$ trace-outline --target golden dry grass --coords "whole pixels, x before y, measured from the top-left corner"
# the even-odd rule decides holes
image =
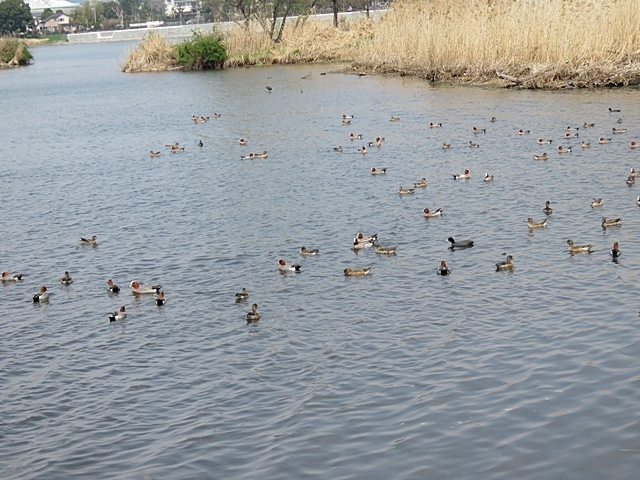
[[[131,73],[136,72],[162,71],[180,68],[176,64],[177,55],[173,45],[166,41],[158,34],[154,32],[148,32],[136,48],[129,51],[121,68],[123,72]]]

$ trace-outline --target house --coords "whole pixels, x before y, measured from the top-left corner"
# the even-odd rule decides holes
[[[72,32],[72,28],[69,15],[62,12],[60,12],[48,16],[40,20],[39,29],[44,32],[49,33],[59,32],[70,33]]]
[[[171,16],[177,13],[191,13],[198,8],[199,4],[199,0],[165,0],[165,15]]]

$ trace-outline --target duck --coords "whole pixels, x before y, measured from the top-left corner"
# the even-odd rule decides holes
[[[584,245],[574,245],[574,242],[570,239],[566,241],[566,243],[569,247],[569,252],[573,254],[576,253],[593,253],[592,249],[591,251],[592,246],[590,244]]]
[[[383,247],[379,245],[376,245],[376,248],[375,253],[378,254],[395,255],[397,247],[396,246],[392,247]]]
[[[282,272],[287,272],[289,271],[299,273],[300,271],[301,266],[299,265],[287,265],[284,259],[280,259],[279,262],[279,270]]]
[[[612,250],[610,251],[610,255],[615,259],[619,257],[621,254],[620,249],[619,251],[619,246],[618,242],[614,242]]]
[[[573,127],[570,125],[569,125],[564,129],[568,131],[571,130],[579,130],[580,127]]]
[[[373,267],[369,267],[367,268],[359,269],[355,269],[345,268],[344,271],[344,275],[347,276],[360,276],[369,275],[372,268]]]
[[[637,148],[637,144],[636,141],[631,141],[630,144],[630,148],[633,149]]]
[[[161,155],[161,152],[159,151],[155,152],[152,150],[151,149],[149,153],[150,157],[157,157]]]
[[[72,277],[71,278],[68,271],[65,271],[63,276],[60,280],[60,283],[65,286],[67,286],[73,283],[74,281]]]
[[[619,134],[626,133],[627,130],[623,128],[614,128],[616,127],[612,128],[612,133],[615,134]]]
[[[342,124],[343,126],[350,125],[351,125],[351,120],[342,120]]]
[[[465,169],[463,174],[452,174],[454,180],[469,179],[471,178],[469,169]]]
[[[562,145],[558,145],[557,150],[557,151],[559,154],[566,153],[571,153],[572,149],[572,147],[563,147]]]
[[[496,263],[496,271],[500,271],[513,270],[514,265],[513,263],[513,259],[512,255],[507,255],[505,261]]]
[[[474,126],[472,130],[474,134],[486,134],[486,129],[479,129],[475,127]]]
[[[363,154],[363,155],[367,154],[366,146],[363,145],[361,148],[362,149],[358,149],[358,153]]]
[[[639,207],[640,205],[640,196],[638,196],[636,200],[636,203]]]
[[[579,137],[579,133],[575,133],[573,134],[569,133],[565,133],[564,138],[566,139],[577,138]]]
[[[160,291],[157,295],[155,299],[155,302],[157,306],[162,306],[166,304],[166,300],[164,294],[164,292]]]
[[[584,122],[583,124],[583,128],[586,128],[595,127],[595,123],[590,123]]]
[[[413,194],[415,190],[416,189],[412,188],[405,189],[401,186],[400,185],[398,192],[398,194],[404,195],[402,194]]]
[[[530,216],[527,220],[528,228],[531,229],[542,228],[546,228],[546,227],[548,223],[548,219],[546,219],[540,222],[534,222],[532,218]]]
[[[626,184],[630,186],[635,184],[635,177],[630,175],[627,179],[626,182]]]
[[[551,144],[553,140],[552,139],[546,140],[542,138],[539,138],[537,142],[539,144]]]
[[[592,147],[591,146],[591,143],[589,142],[582,141],[581,146],[583,149],[588,148]]]
[[[239,144],[243,146],[246,145],[247,145],[247,141],[243,138],[240,138],[239,140]]]
[[[33,296],[33,303],[41,303],[48,302],[49,298],[49,294],[47,290],[46,286],[41,286],[39,292]]]
[[[392,116],[390,119],[391,122],[395,122],[401,120],[399,119],[401,118]]]
[[[527,130],[519,129],[518,132],[519,136],[520,135],[530,134],[530,130]]]
[[[612,138],[610,137],[599,137],[599,144],[603,144],[610,143],[612,140]]]
[[[4,282],[16,282],[22,280],[23,274],[18,273],[12,274],[6,271],[3,271],[0,276],[0,280]]]
[[[495,116],[492,116],[490,121],[493,123],[495,123],[497,119],[496,118]]]
[[[353,119],[354,117],[354,115],[349,115],[343,114],[342,117],[345,120]]]
[[[265,85],[265,93],[272,93],[273,88],[271,86],[267,85],[266,87]]]
[[[200,122],[204,123],[205,122],[211,117],[208,116],[200,116],[199,118]]]
[[[442,144],[442,149],[447,149],[451,148],[451,144],[447,144],[446,142]]]
[[[113,283],[112,279],[109,279],[107,283],[108,283],[107,290],[112,293],[119,293],[121,288]]]
[[[268,157],[268,153],[266,150],[261,153],[254,154],[256,158],[266,158]]]
[[[179,148],[171,148],[171,152],[174,153],[183,152],[185,151],[185,147],[181,147]]]
[[[622,218],[610,219],[608,220],[604,217],[602,217],[602,221],[601,224],[603,229],[610,227],[619,226],[621,225]]]
[[[441,123],[436,123],[430,122],[429,125],[430,128],[438,128],[442,127],[443,124]]]
[[[608,109],[610,113],[618,113],[622,111],[619,109],[612,109],[610,106]]]
[[[425,177],[424,176],[420,182],[414,182],[414,187],[419,188],[426,188],[427,186],[427,182]]]
[[[242,302],[248,299],[249,297],[249,295],[246,289],[246,288],[243,287],[241,291],[241,292],[235,294],[235,301],[238,302]]]
[[[359,231],[354,239],[354,242],[358,243],[365,242],[370,242],[374,243],[376,242],[378,238],[378,234],[369,235],[365,235],[360,232]]]
[[[140,286],[138,281],[135,280],[130,283],[130,287],[131,287],[134,294],[156,294],[160,292],[162,285],[150,285]]]
[[[179,148],[179,142],[175,142],[174,144],[166,144],[165,146],[168,148],[172,149],[177,148],[175,149]]]
[[[333,147],[333,151],[338,152],[343,152],[343,150],[342,146],[337,146],[339,147]]]
[[[109,321],[111,322],[120,321],[118,320],[123,320],[127,317],[125,306],[121,306],[119,310],[109,314]]]
[[[260,314],[257,310],[259,306],[255,303],[253,303],[251,309],[252,307],[252,311],[247,313],[246,315],[246,319],[248,323],[260,321]]]
[[[451,272],[445,261],[441,261],[440,265],[437,269],[437,275],[445,276],[450,274]]]
[[[619,117],[618,119],[617,117],[616,123],[620,124],[623,123],[623,119]]]
[[[360,242],[355,239],[354,238],[353,247],[355,251],[367,248],[369,248],[375,245],[376,244],[372,241],[360,241]]]
[[[255,154],[252,152],[250,152],[248,156],[241,155],[241,159],[244,160],[251,160],[255,159]]]
[[[319,254],[319,250],[317,249],[308,249],[304,246],[302,246],[299,251],[299,255],[308,256],[318,255]]]
[[[452,249],[457,248],[461,248],[461,249],[473,247],[474,243],[472,240],[468,240],[457,241],[457,242],[452,238],[454,237],[449,237],[448,240],[451,244],[450,248]]]
[[[591,205],[592,208],[599,207],[603,205],[603,198],[593,198]]]
[[[427,208],[423,208],[423,216],[426,218],[441,216],[443,212],[441,207],[432,212]]]
[[[352,141],[356,139],[362,139],[363,135],[361,134],[356,135],[352,133],[350,133],[349,136],[350,140],[352,140]]]
[[[192,114],[191,118],[194,123],[197,123],[198,121],[198,117],[196,117],[196,116]]]
[[[545,207],[543,209],[543,213],[548,214],[546,215],[551,215],[553,211],[550,205],[550,201],[546,201],[545,203]]]
[[[222,115],[218,113],[214,112],[214,119],[222,118],[221,117]]]
[[[548,155],[546,152],[541,155],[533,155],[534,160],[546,160],[548,159]]]
[[[494,177],[495,176],[488,174],[490,173],[485,173],[484,182],[489,182],[493,181]]]
[[[371,141],[373,142],[368,142],[367,146],[371,147],[375,146],[379,148],[380,147],[381,147],[382,142],[380,141],[374,141],[376,142]]]
[[[470,148],[478,148],[481,146],[478,144],[474,143],[471,141],[469,141],[469,144],[468,144]]]
[[[630,172],[630,176],[635,177],[640,176],[640,172],[634,171],[636,170],[632,167],[631,166]]]
[[[199,140],[197,146],[199,147],[203,147],[204,144],[203,144],[202,140]]]
[[[370,171],[372,175],[379,175],[386,174],[387,168],[381,168],[371,167]]]
[[[97,239],[98,237],[94,235],[90,239],[82,237],[80,237],[80,240],[81,244],[95,244],[97,243]]]

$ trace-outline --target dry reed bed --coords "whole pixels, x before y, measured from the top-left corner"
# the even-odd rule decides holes
[[[288,22],[281,43],[273,44],[257,25],[248,29],[239,27],[224,34],[229,58],[224,66],[329,61],[354,61],[354,69],[378,73],[396,73],[414,75],[434,81],[450,81],[473,84],[496,81],[503,85],[516,85],[527,88],[555,88],[633,85],[640,84],[640,9],[636,0],[433,0],[396,0],[391,9],[378,21],[342,22],[338,30],[327,24],[312,21]],[[124,71],[157,70],[176,68],[169,49],[154,44],[143,48],[135,68]]]

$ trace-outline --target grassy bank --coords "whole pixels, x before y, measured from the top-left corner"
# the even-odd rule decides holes
[[[38,38],[27,38],[24,40],[27,46],[38,46],[45,45],[60,44],[67,43],[68,39],[67,34],[63,33],[55,33],[36,37]]]
[[[391,9],[377,22],[367,20],[355,23],[342,23],[337,30],[328,24],[309,21],[288,23],[280,43],[272,43],[257,25],[248,29],[239,27],[225,34],[224,41],[227,52],[226,66],[327,61],[352,61],[357,71],[409,74],[432,80],[476,84],[492,82],[507,86],[517,85],[526,88],[555,88],[640,85],[640,10],[635,0],[433,0],[396,0]],[[176,64],[166,59],[164,65],[155,62],[156,57],[147,52],[150,62],[139,64],[141,70],[158,70],[176,68]],[[159,52],[165,48],[157,44]],[[148,50],[143,44],[139,50]]]
[[[28,64],[33,58],[26,45],[24,42],[18,39],[10,38],[0,38],[0,68],[9,68]]]

